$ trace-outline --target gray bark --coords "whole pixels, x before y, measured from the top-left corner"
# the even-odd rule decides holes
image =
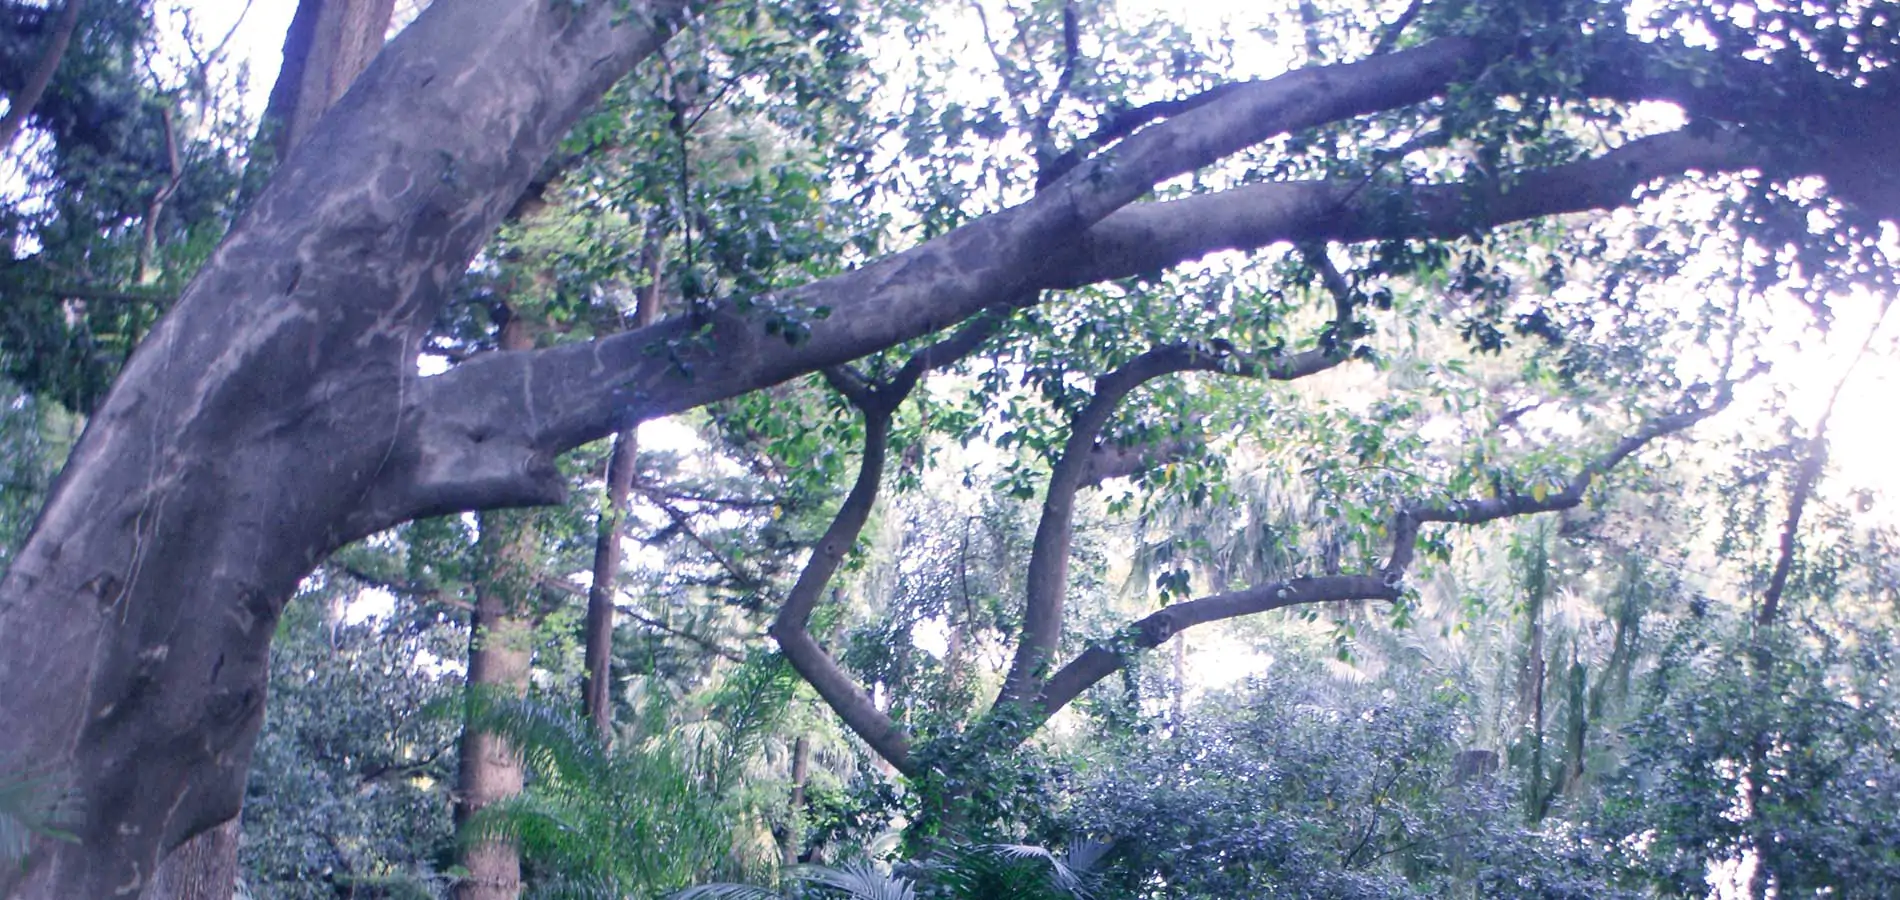
[[[129,362],[115,389],[96,412],[0,589],[0,723],[15,756],[63,771],[80,815],[79,842],[38,841],[24,873],[1,874],[12,897],[48,898],[136,896],[153,877],[162,852],[236,814],[263,705],[266,652],[278,615],[302,576],[332,549],[372,530],[352,513],[385,475],[405,404],[416,396],[415,349],[446,292],[545,156],[589,103],[663,39],[671,26],[607,3],[581,5],[470,0],[433,9],[400,35],[285,163],[243,220]],[[495,491],[486,506],[551,500],[557,495],[542,484]]]

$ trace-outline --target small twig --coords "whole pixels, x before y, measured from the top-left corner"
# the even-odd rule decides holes
[[[1425,0],[1412,0],[1407,9],[1392,23],[1385,28],[1373,50],[1373,55],[1383,55],[1394,50],[1404,32],[1423,10]]]

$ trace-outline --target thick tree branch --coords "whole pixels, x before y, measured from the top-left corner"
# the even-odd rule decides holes
[[[1627,35],[1603,35],[1591,54],[1597,62],[1581,84],[1592,95],[1621,101],[1660,100],[1676,103],[1692,117],[1740,124],[1745,132],[1763,135],[1763,146],[1778,148],[1762,155],[1760,166],[1773,178],[1816,173],[1823,175],[1834,194],[1889,222],[1900,217],[1900,120],[1891,114],[1893,98],[1900,89],[1900,73],[1890,68],[1861,74],[1862,85],[1803,65],[1771,63],[1744,58],[1736,53],[1645,42]]]
[[[1681,131],[1636,140],[1598,157],[1516,176],[1507,188],[1496,185],[1428,184],[1391,188],[1351,181],[1304,181],[1257,184],[1175,200],[1131,205],[1102,220],[1065,254],[1049,261],[1042,287],[1067,288],[1160,271],[1222,250],[1251,250],[1279,242],[1353,242],[1389,238],[1458,237],[1500,225],[1546,216],[1628,206],[1636,189],[1656,179],[1689,171],[1734,171],[1758,163],[1760,157],[1735,137],[1719,133],[1702,137]]]
[[[979,219],[926,244],[774,298],[782,305],[833,310],[793,346],[730,303],[623,335],[528,354],[494,354],[420,383],[385,472],[386,489],[367,499],[355,526],[371,530],[415,515],[534,500],[559,488],[550,463],[555,454],[635,422],[692,407],[851,360],[964,320],[1001,296],[1017,296],[1046,283],[1050,260],[1096,223],[1168,179],[1285,132],[1428,99],[1485,58],[1486,49],[1466,40],[1445,40],[1360,63],[1311,69],[1231,90],[1222,97],[1127,138],[1113,150],[1088,161],[1019,206]]]
[[[391,490],[366,504],[359,527],[370,531],[404,517],[490,505],[557,487],[534,481],[554,452],[611,433],[629,422],[658,417],[841,363],[960,320],[973,310],[967,288],[1009,280],[1003,269],[1018,267],[1029,281],[1014,290],[1062,288],[1148,273],[1224,249],[1253,249],[1283,240],[1305,241],[1458,236],[1483,228],[1540,216],[1627,206],[1634,190],[1654,179],[1691,170],[1726,171],[1747,167],[1754,157],[1741,142],[1719,133],[1706,138],[1678,132],[1632,142],[1600,157],[1521,176],[1508,191],[1452,184],[1416,186],[1395,194],[1354,182],[1301,182],[1255,185],[1182,200],[1131,205],[1105,217],[1077,240],[1028,264],[980,249],[987,244],[1024,232],[1028,209],[1064,192],[1058,190],[875,265],[801,288],[802,303],[831,308],[835,314],[813,325],[812,338],[796,346],[765,334],[756,323],[723,306],[706,315],[712,340],[693,336],[699,326],[683,318],[594,342],[477,359],[421,384],[401,445],[391,454]],[[1268,365],[1273,378],[1300,377],[1326,361],[1321,353]],[[491,412],[498,394],[510,401],[507,415]]]

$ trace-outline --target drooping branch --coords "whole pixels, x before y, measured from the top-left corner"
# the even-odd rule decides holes
[[[1543,496],[1515,495],[1449,504],[1416,503],[1403,506],[1389,525],[1392,547],[1389,563],[1378,573],[1301,577],[1172,604],[1121,629],[1112,640],[1089,648],[1050,677],[1026,720],[1015,723],[1016,734],[1025,736],[1096,683],[1119,670],[1135,653],[1158,646],[1187,627],[1304,604],[1350,600],[1397,600],[1403,595],[1406,573],[1414,558],[1420,523],[1441,522],[1474,525],[1501,519],[1569,509],[1579,505],[1593,481],[1657,438],[1681,432],[1725,407],[1730,395],[1724,388],[1710,404],[1649,420],[1605,454],[1583,465],[1561,491]]]
[[[769,629],[790,664],[861,739],[898,770],[910,775],[909,738],[809,633],[810,616],[849,551],[854,546],[875,505],[883,475],[892,421],[897,410],[928,371],[951,364],[973,352],[993,335],[1005,318],[1001,308],[973,319],[949,337],[914,354],[889,380],[876,384],[844,366],[826,369],[823,376],[865,416],[865,435],[857,480],[819,541]]]

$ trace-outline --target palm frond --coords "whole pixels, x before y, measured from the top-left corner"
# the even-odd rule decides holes
[[[915,885],[908,879],[881,871],[868,861],[855,861],[839,866],[806,865],[795,868],[792,875],[801,879],[845,892],[854,900],[916,900]]]
[[[762,888],[750,885],[730,883],[714,883],[687,888],[669,896],[668,900],[786,900],[781,894]]]
[[[29,849],[32,838],[37,835],[73,842],[78,838],[66,830],[68,808],[56,779],[49,775],[34,776],[21,774],[0,779],[0,864],[11,865],[24,857]]]

